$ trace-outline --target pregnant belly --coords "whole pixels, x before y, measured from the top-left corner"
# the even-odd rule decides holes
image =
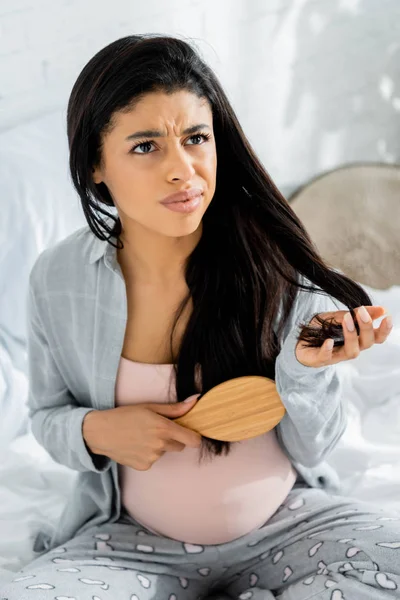
[[[202,544],[219,544],[234,540],[260,527],[270,518],[290,492],[296,480],[296,473],[289,460],[280,448],[275,432],[271,432],[249,440],[233,443],[229,455],[200,459],[200,449],[185,448],[181,453],[167,452],[146,471],[137,471],[128,467],[120,466],[120,479],[123,505],[136,521],[155,533],[184,542]]]

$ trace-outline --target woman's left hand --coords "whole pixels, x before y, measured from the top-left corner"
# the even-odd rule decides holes
[[[320,317],[325,319],[333,317],[337,323],[342,324],[344,337],[344,345],[333,347],[333,339],[325,340],[324,344],[319,348],[308,347],[300,340],[296,347],[296,356],[299,362],[306,366],[313,367],[320,367],[334,364],[356,358],[362,350],[369,349],[372,345],[383,343],[387,338],[392,328],[392,321],[389,315],[384,318],[378,328],[374,329],[372,321],[384,315],[386,311],[382,306],[368,306],[355,309],[356,316],[360,330],[360,334],[358,337],[351,314],[347,311],[339,311],[320,313]],[[312,325],[315,321],[313,319],[310,324]]]

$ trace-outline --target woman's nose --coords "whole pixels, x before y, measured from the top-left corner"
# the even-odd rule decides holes
[[[179,149],[175,149],[170,151],[167,160],[167,179],[172,180],[180,179],[184,181],[192,179],[195,172],[194,167],[192,163],[192,159],[185,150],[184,148]]]

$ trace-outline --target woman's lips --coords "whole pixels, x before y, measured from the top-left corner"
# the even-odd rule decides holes
[[[188,214],[192,213],[200,206],[202,198],[202,194],[198,194],[188,200],[184,201],[177,201],[165,203],[162,203],[166,208],[174,212],[184,213]]]
[[[197,196],[201,195],[204,191],[202,189],[193,187],[189,189],[179,191],[169,195],[160,201],[163,205],[176,202],[187,201],[191,200]]]

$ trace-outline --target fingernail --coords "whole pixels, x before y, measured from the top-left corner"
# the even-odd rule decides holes
[[[387,318],[386,316],[386,325],[388,329],[392,328],[393,324],[393,321],[392,316],[388,316]]]
[[[362,321],[366,323],[369,323],[371,320],[370,316],[368,312],[364,306],[361,306],[358,311],[359,314]]]
[[[326,346],[328,350],[332,350],[334,346],[334,340],[332,339],[328,339],[327,343],[326,341]]]
[[[198,396],[199,398],[200,394],[195,394],[197,395],[192,395],[192,396],[188,398],[183,401],[184,403],[188,403],[198,399]]]
[[[346,313],[344,317],[344,320],[346,324],[347,329],[351,332],[355,331],[355,327],[353,319],[350,313]]]

